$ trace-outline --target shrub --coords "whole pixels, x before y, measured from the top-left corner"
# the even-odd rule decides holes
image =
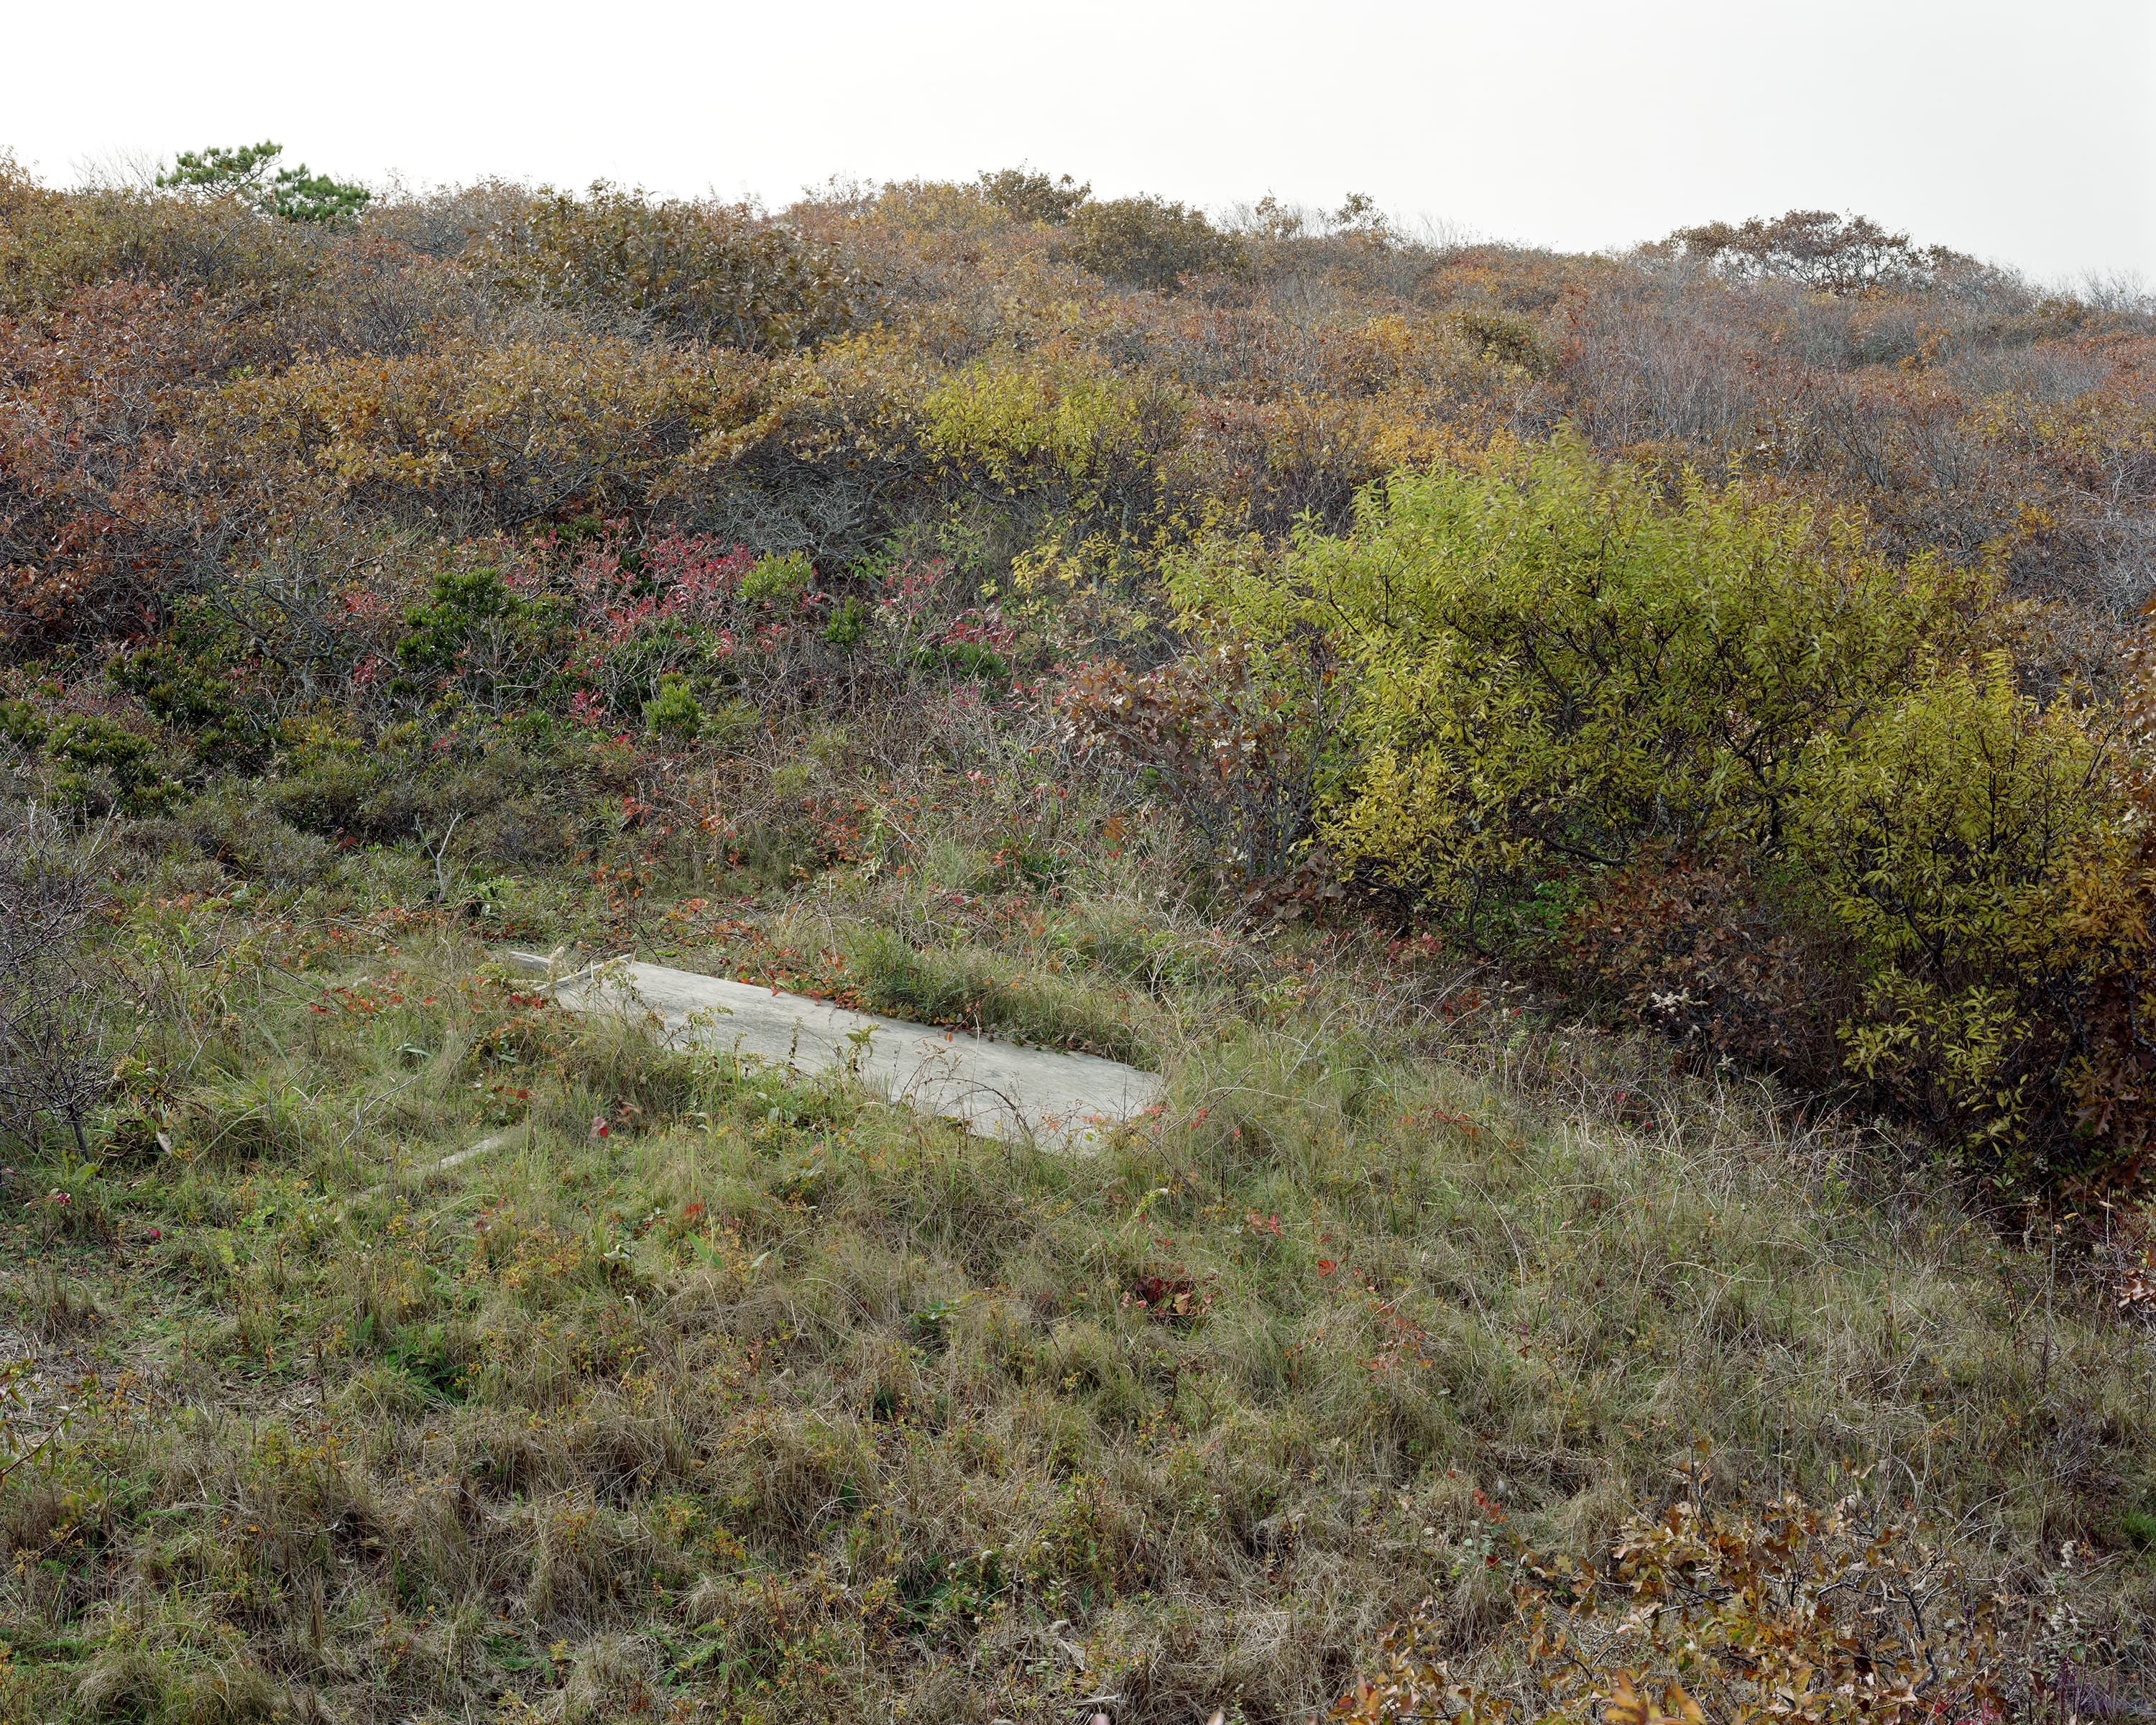
[[[139,699],[146,712],[159,723],[186,734],[196,758],[206,766],[247,766],[258,762],[260,740],[251,716],[244,711],[234,685],[231,669],[214,647],[167,639],[151,644],[107,665],[107,679],[114,687]]]
[[[1990,575],[1923,557],[1899,565],[1863,548],[1857,529],[1734,485],[1716,494],[1695,480],[1669,505],[1635,471],[1602,469],[1563,443],[1534,456],[1498,455],[1486,470],[1401,477],[1364,498],[1352,536],[1304,533],[1286,563],[1198,561],[1182,576],[1182,596],[1277,652],[1301,633],[1322,630],[1357,675],[1358,695],[1317,824],[1347,860],[1445,918],[1471,942],[1608,987],[1630,970],[1632,1009],[1714,1048],[1803,1069],[1799,1050],[1839,1045],[1845,1070],[1994,1166],[2020,1177],[2135,1167],[2150,1143],[2147,1057],[2115,1002],[2150,950],[2150,885],[2115,716],[2023,694],[1999,637],[2005,623]],[[1659,888],[1643,879],[1676,855],[1689,860]]]
[[[647,730],[685,742],[693,741],[703,726],[704,713],[686,680],[675,673],[662,677],[660,691],[643,705],[642,713]]]
[[[737,591],[742,601],[753,606],[789,607],[811,588],[815,575],[809,558],[798,552],[758,557],[741,578]]]
[[[1051,178],[1046,172],[1019,167],[982,172],[978,177],[979,187],[990,201],[1017,220],[1055,227],[1066,223],[1091,196],[1091,185],[1075,183],[1068,174]]]
[[[64,803],[79,811],[110,812],[139,789],[154,802],[161,783],[156,776],[162,752],[151,737],[135,732],[102,713],[70,713],[54,722],[43,737],[54,789]]]
[[[171,773],[167,750],[158,738],[136,732],[100,713],[77,713],[61,719],[49,732],[45,746],[54,767],[53,786],[56,793],[74,809],[102,814],[119,810],[135,814],[155,814],[180,795],[181,784]]]
[[[1229,879],[1248,883],[1271,880],[1286,872],[1309,837],[1337,704],[1336,691],[1324,668],[1307,661],[1290,675],[1286,655],[1258,655],[1245,642],[1217,643],[1149,673],[1137,675],[1113,660],[1082,667],[1060,696],[1081,747],[1112,750],[1139,768],[1142,784],[1164,798],[1192,828]]]
[[[999,488],[1014,489],[1031,466],[1078,485],[1102,478],[1132,459],[1142,459],[1149,417],[1177,406],[1173,393],[1159,393],[1089,357],[1053,347],[1022,355],[998,352],[978,362],[927,393],[921,405],[927,446],[947,462],[963,465]]]
[[[848,595],[834,610],[823,634],[826,644],[848,649],[859,645],[866,637],[869,630],[869,613],[858,595]]]
[[[868,283],[833,251],[778,225],[757,220],[744,208],[672,201],[654,202],[601,182],[583,200],[562,193],[545,193],[516,219],[499,228],[474,254],[478,268],[506,295],[544,300],[579,311],[618,311],[639,316],[665,334],[766,352],[814,345],[851,326],[868,294]]]
[[[182,200],[140,190],[107,190],[69,194],[26,189],[23,177],[1,171],[0,227],[0,315],[36,314],[62,304],[80,288],[103,282],[156,283],[217,295],[265,290],[300,293],[315,279],[331,234],[319,223],[266,221],[239,199]]]
[[[1155,377],[1122,372],[1093,354],[1050,342],[1025,352],[993,351],[928,390],[920,403],[921,442],[952,490],[993,500],[1023,542],[1054,539],[1078,521],[1097,526],[1097,542],[1147,541],[1157,529],[1164,490],[1160,458],[1183,439],[1189,408],[1184,393]]]
[[[1248,265],[1240,243],[1214,228],[1202,212],[1166,199],[1141,196],[1080,205],[1070,218],[1071,259],[1111,283],[1174,293],[1186,276],[1240,271]]]
[[[1554,368],[1554,357],[1531,320],[1497,307],[1476,305],[1460,308],[1452,314],[1450,321],[1455,331],[1475,352],[1506,365],[1517,367],[1532,376],[1542,377]]]
[[[1637,865],[1606,873],[1564,928],[1558,973],[1589,1001],[1608,1003],[1636,1022],[1650,1024],[1706,1056],[1802,1075],[1832,1066],[1830,1028],[1851,1002],[1832,963],[1840,953],[1820,950],[1815,932],[1799,926],[1741,866],[1710,867],[1689,856],[1648,851]]]
[[[2144,1165],[2156,1149],[2156,1028],[2152,1027],[2156,975],[2148,960],[2156,936],[2156,651],[2143,649],[2124,706],[2121,738],[2128,757],[2122,788],[2128,805],[2102,845],[2071,859],[2067,870],[2067,927],[2079,941],[2077,970],[2061,981],[2070,990],[2078,1046],[2066,1065],[2079,1131],[2107,1146],[2122,1163],[2136,1158]]]
[[[223,454],[230,469],[272,475],[294,501],[313,495],[330,507],[439,525],[445,516],[466,530],[506,527],[642,506],[707,432],[722,438],[757,410],[747,399],[737,357],[656,347],[622,337],[575,336],[549,341],[490,342],[454,337],[425,352],[391,358],[342,356],[302,360],[274,376],[238,378],[204,407],[200,429]]]
[[[526,699],[554,680],[553,665],[567,639],[559,604],[547,597],[531,598],[512,590],[497,568],[480,567],[444,571],[436,577],[429,602],[406,612],[407,632],[396,645],[397,663],[431,687],[444,682],[498,712]]]
[[[1323,631],[1363,677],[1352,730],[1354,778],[1327,822],[1343,855],[1454,915],[1478,938],[1501,937],[1536,885],[1570,867],[1624,867],[1646,840],[1690,845],[1702,854],[1779,843],[1818,752],[1917,676],[1928,657],[1974,639],[1992,591],[1987,578],[1928,559],[1899,569],[1856,550],[1846,522],[1820,528],[1804,510],[1695,485],[1679,508],[1665,508],[1645,480],[1620,469],[1605,475],[1577,447],[1565,446],[1476,472],[1401,477],[1363,497],[1356,533],[1339,539],[1306,532],[1277,578],[1228,562],[1194,565],[1182,576],[1182,597],[1262,632]]]
[[[187,434],[200,402],[233,372],[280,365],[287,350],[260,309],[150,283],[110,283],[69,292],[37,321],[0,324],[0,629],[10,640],[77,637],[105,629],[125,637],[178,593],[203,586],[259,501],[254,472],[239,464],[222,470]]]
[[[1840,1027],[1850,1065],[1921,1118],[2005,1147],[2064,1126],[2074,1048],[2084,1029],[2076,993],[2090,958],[2087,932],[2072,912],[2071,870],[2123,877],[2125,831],[2112,753],[2082,717],[2061,706],[2043,708],[2018,690],[2003,654],[1975,666],[1951,665],[1902,696],[1870,721],[1825,749],[1789,834],[1789,848],[1820,884],[1864,978],[1861,1009]]]

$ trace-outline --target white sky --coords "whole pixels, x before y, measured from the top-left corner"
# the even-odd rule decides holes
[[[961,177],[1021,160],[1091,180],[1103,196],[1145,190],[1217,208],[1265,194],[1327,207],[1362,189],[1395,216],[1430,216],[1485,234],[1571,249],[1626,244],[1694,222],[1805,207],[1851,209],[2051,280],[2100,270],[2156,280],[2156,0],[1326,0],[1292,6],[1270,0],[1097,0],[1085,8],[968,0],[821,0],[821,3],[386,0],[361,8],[226,0],[209,8],[122,0],[82,8],[0,0],[0,143],[57,182],[118,156],[275,137],[319,172],[445,182],[492,173],[579,186],[598,176],[672,193],[759,193],[776,204],[829,176]]]

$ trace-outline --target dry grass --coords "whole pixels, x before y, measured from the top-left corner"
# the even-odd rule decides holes
[[[1081,860],[1055,891],[983,882],[981,837],[954,822],[916,870],[832,873],[783,902],[637,911],[686,961],[811,963],[880,1003],[957,982],[1036,1040],[1091,1040],[1111,1024],[1161,1058],[1173,1097],[1163,1118],[1087,1161],[976,1141],[836,1087],[692,1060],[533,1005],[443,913],[363,916],[364,906],[424,900],[424,860],[385,851],[348,861],[329,887],[188,898],[170,860],[148,864],[128,928],[163,952],[145,1059],[172,1151],[71,1172],[70,1205],[19,1204],[8,1217],[18,1302],[101,1366],[67,1437],[4,1484],[6,1698],[13,1717],[460,1718],[464,1717],[1067,1719],[1091,1697],[1118,1722],[1309,1718],[1346,1688],[1385,1628],[1434,1593],[1444,1636],[1471,1653],[1509,1610],[1478,1491],[1537,1543],[1590,1553],[1635,1510],[1668,1500],[1708,1442],[1723,1490],[1860,1491],[1928,1519],[1964,1563],[2076,1627],[2085,1657],[2144,1681],[2156,1564],[2128,1527],[2156,1460],[2156,1373],[2145,1334],[2118,1324],[2051,1238],[2005,1235],[1864,1132],[1792,1120],[1754,1085],[1684,1075],[1656,1050],[1471,1005],[1459,976],[1312,932],[1248,935],[1157,889],[1172,838],[1137,829],[1122,858]],[[505,1127],[512,1147],[430,1178],[410,1171]],[[532,880],[528,913],[598,916],[566,883]],[[105,1235],[67,1232],[47,1212],[80,1205],[110,1217]]]

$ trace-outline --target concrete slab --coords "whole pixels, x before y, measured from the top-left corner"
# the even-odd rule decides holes
[[[1111,1127],[1135,1117],[1161,1101],[1164,1087],[1158,1076],[1094,1055],[1025,1048],[991,1038],[929,1027],[726,978],[620,959],[552,979],[548,985],[559,1005],[575,1012],[626,1014],[656,1023],[674,1044],[727,1052],[808,1073],[851,1069],[870,1090],[929,1116],[958,1121],[973,1133],[1081,1153],[1096,1148]],[[531,974],[548,975],[551,960],[539,955],[512,952],[506,962]]]

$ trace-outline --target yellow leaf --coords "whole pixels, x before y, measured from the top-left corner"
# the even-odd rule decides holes
[[[1606,1697],[1603,1717],[1603,1725],[1650,1725],[1650,1707],[1634,1687],[1629,1673],[1619,1672],[1614,1692]]]

